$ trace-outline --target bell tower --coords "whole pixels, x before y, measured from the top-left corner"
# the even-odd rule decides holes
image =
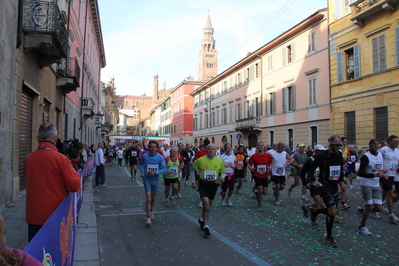
[[[210,17],[208,11],[208,14],[205,26],[203,29],[203,36],[201,44],[201,49],[199,53],[199,65],[198,80],[207,80],[211,79],[217,75],[218,71],[217,72],[218,66],[218,53],[215,47],[215,41],[213,37],[214,30],[211,23]]]

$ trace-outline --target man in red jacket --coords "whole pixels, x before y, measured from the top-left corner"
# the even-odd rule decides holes
[[[28,224],[28,240],[30,241],[35,235],[68,194],[70,192],[75,192],[79,190],[81,185],[81,181],[78,173],[74,170],[70,161],[65,155],[59,153],[55,145],[58,139],[58,135],[56,125],[49,123],[44,123],[39,126],[37,138],[39,145],[38,149],[26,156],[24,164],[24,172],[26,179],[26,221]]]

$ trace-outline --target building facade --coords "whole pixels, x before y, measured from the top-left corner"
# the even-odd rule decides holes
[[[398,23],[399,11],[399,0],[385,1],[380,0],[368,1],[350,1],[328,0],[329,16],[330,61],[331,67],[331,102],[332,106],[331,121],[332,130],[335,134],[346,136],[349,144],[366,145],[372,137],[381,140],[386,140],[389,135],[393,134],[397,135],[399,128],[398,124],[399,76],[399,27]]]
[[[252,53],[200,87],[191,94],[194,98],[194,142],[199,144],[207,137],[218,146],[230,142],[234,145],[243,143],[253,146],[260,140],[268,144],[281,141],[293,148],[299,143],[316,144],[320,142],[324,143],[330,133],[329,75],[327,10],[323,9],[316,12],[268,43]]]

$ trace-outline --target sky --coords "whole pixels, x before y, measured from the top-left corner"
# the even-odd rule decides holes
[[[152,95],[154,75],[159,75],[159,89],[175,87],[187,77],[198,78],[198,57],[206,19],[209,12],[214,32],[215,45],[218,52],[218,74],[222,72],[245,57],[247,52],[256,50],[306,18],[318,10],[327,7],[327,0],[201,0],[99,0],[100,18],[107,66],[102,70],[101,80],[107,82],[114,77],[117,95]]]

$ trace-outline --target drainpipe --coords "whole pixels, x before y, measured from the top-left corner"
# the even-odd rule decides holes
[[[22,44],[23,34],[22,27],[23,29],[23,0],[19,0],[18,3],[18,18],[17,33],[17,37],[16,46],[17,50]]]

